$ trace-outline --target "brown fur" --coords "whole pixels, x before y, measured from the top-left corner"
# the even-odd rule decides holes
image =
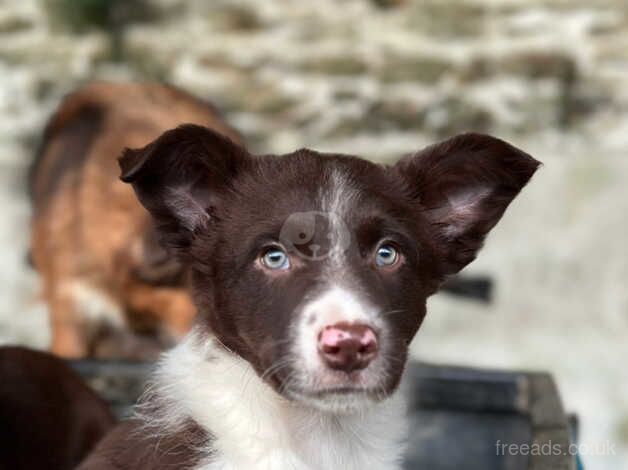
[[[114,419],[104,401],[85,385],[74,371],[60,360],[48,354],[19,347],[1,347],[0,352],[0,457],[0,470],[25,470],[42,469],[69,470],[75,467],[114,424]]]
[[[51,351],[65,357],[83,357],[88,355],[137,357],[155,354],[162,344],[156,341],[142,341],[136,333],[151,333],[146,337],[170,340],[188,331],[195,310],[183,285],[184,274],[179,263],[171,258],[158,243],[147,213],[137,201],[131,188],[120,181],[116,158],[124,147],[142,147],[168,129],[184,122],[199,123],[238,140],[236,132],[224,123],[211,106],[177,89],[157,84],[118,84],[94,83],[67,96],[48,124],[40,151],[31,171],[31,190],[34,213],[32,224],[32,260],[43,279],[43,295],[49,307],[52,332]],[[103,311],[104,317],[111,316],[111,310],[123,312],[119,321],[92,321],[84,309],[85,302]],[[83,302],[81,295],[90,297]]]
[[[110,446],[98,447],[77,470],[122,469],[147,470],[191,470],[200,462],[199,450],[209,442],[210,438],[198,425],[191,420],[184,425],[175,433],[166,436],[152,435],[143,428],[143,423],[136,419],[130,419],[117,425],[107,436],[106,443],[114,443]]]

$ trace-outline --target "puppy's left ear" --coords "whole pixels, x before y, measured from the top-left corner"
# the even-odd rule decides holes
[[[402,179],[408,195],[431,226],[437,242],[440,274],[444,276],[458,272],[475,258],[487,234],[499,220],[510,203],[526,184],[539,166],[539,162],[524,152],[501,140],[490,136],[470,133],[460,135],[422,150],[399,161],[392,169]]]

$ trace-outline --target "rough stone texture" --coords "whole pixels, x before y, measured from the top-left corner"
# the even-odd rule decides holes
[[[423,359],[475,365],[543,369],[554,373],[568,409],[581,414],[582,441],[592,447],[608,439],[617,444],[617,456],[584,455],[587,469],[612,469],[628,467],[628,443],[625,430],[628,419],[628,376],[623,361],[628,355],[628,245],[628,158],[628,7],[623,0],[489,0],[454,1],[292,0],[255,1],[149,0],[150,15],[109,11],[126,26],[111,28],[111,22],[93,21],[88,13],[67,23],[54,10],[55,2],[0,0],[0,340],[46,346],[45,308],[37,302],[37,278],[25,263],[28,238],[28,208],[23,177],[44,121],[63,93],[90,79],[165,79],[215,101],[247,136],[254,151],[283,151],[303,146],[355,153],[385,162],[451,133],[467,130],[490,131],[526,149],[546,164],[489,239],[486,249],[468,271],[496,276],[496,300],[489,308],[441,296],[431,300],[431,312],[415,344],[414,353]]]

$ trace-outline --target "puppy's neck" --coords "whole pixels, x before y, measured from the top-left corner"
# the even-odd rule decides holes
[[[405,408],[401,393],[396,393],[391,397],[359,413],[347,414],[326,413],[283,398],[258,376],[248,362],[227,351],[215,338],[195,332],[191,333],[174,349],[165,355],[157,371],[149,402],[155,411],[145,419],[154,432],[163,433],[175,432],[191,419],[209,435],[207,447],[199,450],[203,455],[198,470],[229,469],[281,470],[317,470],[336,468],[347,470],[370,468],[389,470],[400,468],[406,433]]]

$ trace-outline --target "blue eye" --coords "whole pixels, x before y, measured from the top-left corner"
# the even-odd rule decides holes
[[[383,244],[377,249],[375,259],[375,264],[379,267],[386,267],[394,265],[397,261],[399,256],[397,250],[392,246],[387,244]]]
[[[277,247],[272,247],[266,251],[262,257],[262,262],[267,269],[276,270],[284,270],[290,268],[289,258],[287,254],[281,248]]]

